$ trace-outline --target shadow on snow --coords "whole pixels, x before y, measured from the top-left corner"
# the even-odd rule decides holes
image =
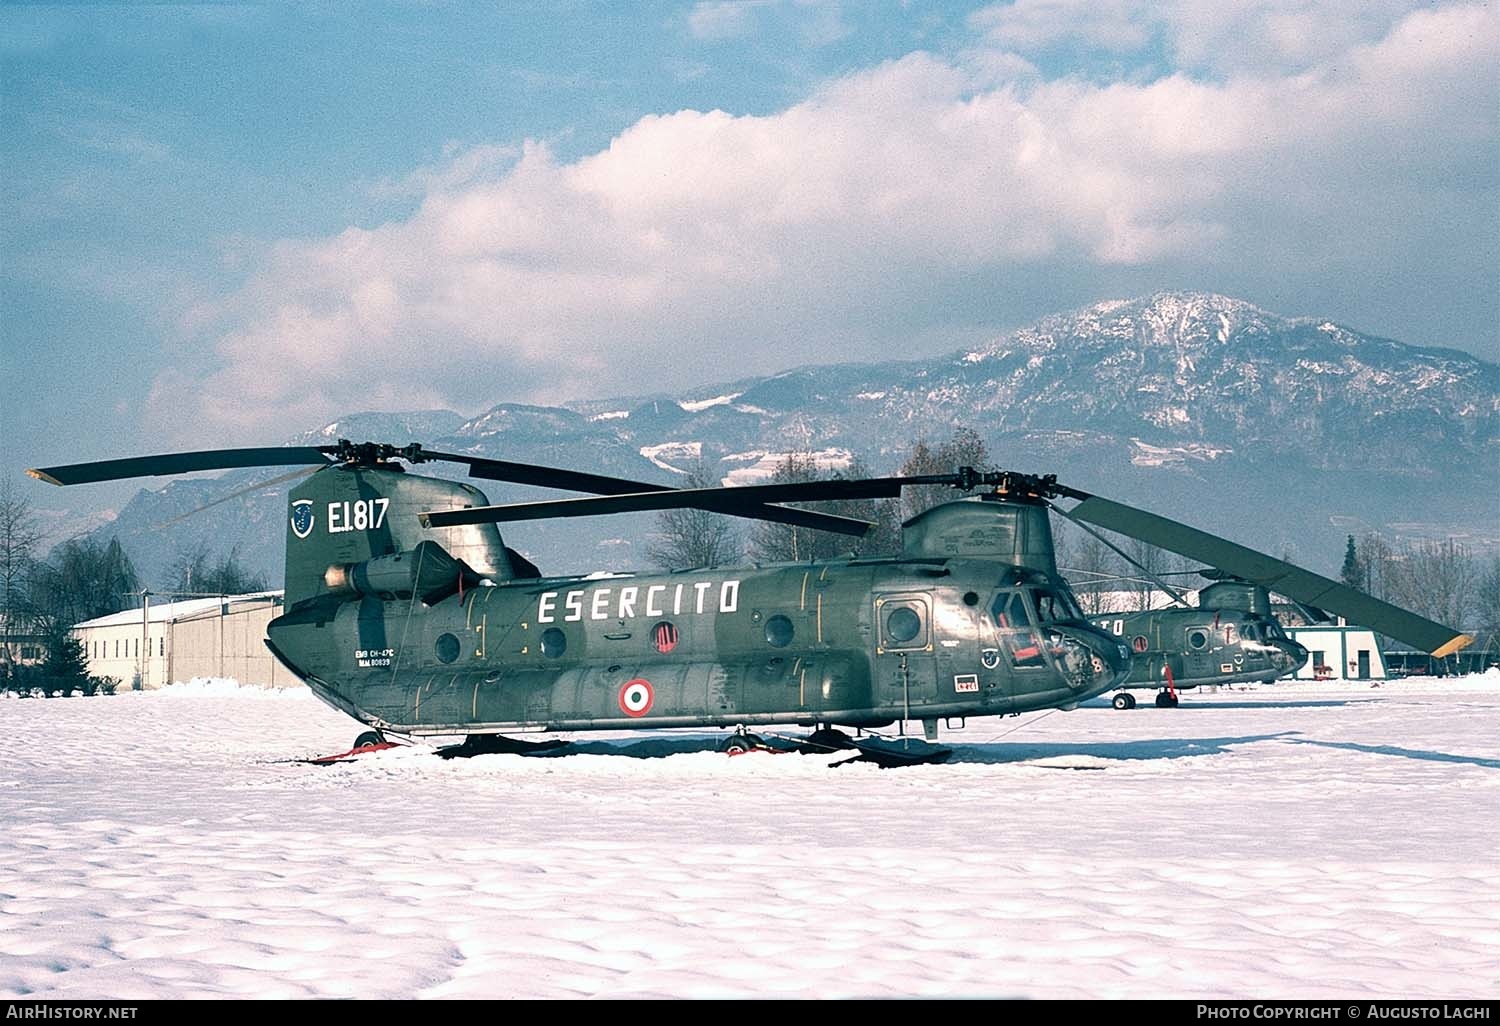
[[[1461,755],[1425,750],[1410,749],[1389,745],[1373,745],[1348,742],[1319,741],[1303,738],[1287,738],[1291,743],[1393,756],[1424,761],[1467,764],[1493,769],[1500,769],[1500,759]]]

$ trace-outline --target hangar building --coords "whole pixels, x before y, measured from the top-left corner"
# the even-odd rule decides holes
[[[128,610],[76,624],[72,633],[82,642],[91,675],[118,678],[121,690],[153,689],[198,678],[231,678],[245,684],[281,687],[302,686],[271,654],[265,645],[267,623],[282,612],[281,591],[242,595],[190,599],[167,603],[150,603],[146,608]]]

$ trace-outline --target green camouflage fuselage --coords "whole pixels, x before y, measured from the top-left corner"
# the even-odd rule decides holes
[[[1111,689],[1124,677],[1130,658],[1116,640],[1077,617],[1060,615],[1066,587],[1051,568],[1019,567],[1007,559],[977,559],[956,542],[951,558],[936,554],[930,528],[917,557],[695,570],[656,574],[553,578],[516,576],[523,562],[503,547],[494,528],[422,529],[414,513],[485,502],[471,486],[379,468],[329,468],[293,492],[288,541],[287,612],[268,629],[272,649],[325,700],[369,724],[407,734],[829,723],[856,726],[1001,714],[1070,705]],[[965,524],[960,540],[979,536],[968,524],[1004,510],[953,502]],[[1002,606],[1013,614],[1002,626],[995,615]]]

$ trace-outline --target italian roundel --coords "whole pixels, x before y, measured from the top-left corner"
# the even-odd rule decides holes
[[[300,539],[304,539],[308,537],[314,525],[313,501],[304,499],[295,501],[292,505],[290,522],[293,533]]]
[[[654,692],[650,683],[641,677],[625,682],[619,693],[619,705],[622,711],[633,718],[645,715],[650,709],[654,701]]]

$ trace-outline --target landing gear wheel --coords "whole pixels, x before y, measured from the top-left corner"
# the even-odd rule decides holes
[[[1137,703],[1133,695],[1125,692],[1121,692],[1113,697],[1112,702],[1113,707],[1117,710],[1127,710],[1135,708]]]
[[[382,734],[378,731],[368,731],[358,735],[353,744],[353,750],[384,744],[385,740]]]
[[[1157,695],[1155,704],[1159,708],[1174,708],[1179,705],[1179,701],[1177,697],[1167,692],[1162,692]]]
[[[726,754],[735,755],[747,753],[761,746],[761,739],[757,736],[752,734],[733,735],[720,744],[719,751]]]

